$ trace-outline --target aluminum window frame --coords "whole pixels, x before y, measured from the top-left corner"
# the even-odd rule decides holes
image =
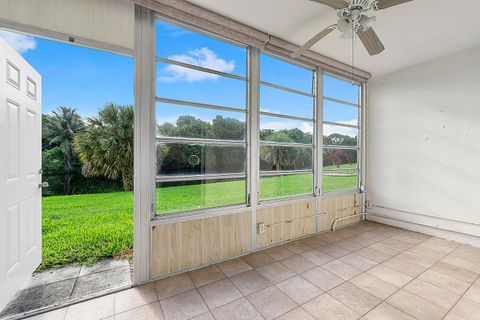
[[[168,18],[157,12],[155,15],[155,32],[157,21],[164,23],[186,29],[194,33],[211,38],[215,40],[239,47],[245,49],[245,59],[246,65],[245,72],[245,76],[233,74],[170,59],[158,55],[155,48],[154,63],[162,63],[170,65],[175,65],[192,70],[194,70],[244,82],[245,90],[245,107],[241,108],[176,99],[166,98],[157,95],[155,90],[155,103],[164,103],[195,108],[242,113],[245,117],[245,135],[243,140],[235,140],[204,138],[176,137],[160,136],[155,129],[155,146],[161,143],[172,143],[197,145],[226,146],[238,147],[242,145],[245,149],[244,173],[210,174],[191,174],[159,175],[157,167],[154,176],[155,185],[154,190],[155,193],[157,188],[156,183],[180,181],[178,182],[194,181],[225,180],[238,179],[245,180],[245,203],[208,207],[191,210],[184,210],[161,214],[157,212],[157,204],[155,200],[155,214],[153,219],[162,219],[205,212],[216,211],[223,208],[244,208],[250,205],[250,175],[247,173],[250,167],[249,148],[249,93],[249,47],[243,44],[185,23]]]

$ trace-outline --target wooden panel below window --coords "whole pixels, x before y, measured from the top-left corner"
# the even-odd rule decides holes
[[[335,197],[324,197],[321,199],[320,210],[321,214],[320,223],[320,231],[329,231],[334,221],[339,218],[346,217],[352,215],[357,215],[354,217],[337,222],[336,226],[338,227],[360,221],[361,215],[360,216],[361,209],[361,205],[362,201],[361,194],[352,194],[350,195],[341,196]]]

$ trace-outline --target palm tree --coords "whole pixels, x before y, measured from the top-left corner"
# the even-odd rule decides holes
[[[63,155],[63,160],[65,171],[64,194],[71,194],[72,190],[71,186],[72,168],[73,140],[76,134],[82,131],[84,127],[83,121],[80,115],[75,111],[77,109],[61,106],[57,108],[57,110],[52,112],[52,115],[43,118],[45,127],[48,132],[49,139],[48,144],[51,145],[58,145]]]
[[[103,176],[115,180],[121,178],[124,190],[128,191],[133,189],[133,133],[134,111],[132,105],[124,106],[111,103],[104,106],[99,112],[98,117],[88,118],[88,124],[83,132],[79,134],[75,137],[74,146],[75,150],[79,156],[82,163],[82,172],[86,177]]]

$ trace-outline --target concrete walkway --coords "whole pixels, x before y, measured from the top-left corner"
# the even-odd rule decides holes
[[[19,292],[0,314],[0,319],[13,319],[20,318],[24,315],[29,314],[36,310],[42,310],[69,304],[89,298],[112,292],[127,287],[132,286],[131,275],[131,267],[128,260],[122,260],[106,259],[98,262],[91,266],[80,266],[72,265],[59,268],[53,268],[40,272],[34,273],[28,286]]]

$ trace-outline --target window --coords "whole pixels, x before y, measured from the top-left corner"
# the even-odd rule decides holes
[[[315,107],[314,84],[314,71],[284,61],[262,53],[260,60],[260,121],[259,144],[260,178],[259,186],[260,200],[265,200],[302,195],[313,194],[314,186],[314,140],[313,136],[315,127],[314,116]]]
[[[328,75],[324,74],[323,80],[324,86],[323,109],[323,172],[322,189],[323,193],[359,189],[359,168],[358,164],[359,154],[359,119],[360,109],[359,105],[360,97],[360,85]]]
[[[156,119],[157,123],[156,138],[157,147],[156,152],[156,208],[157,214],[165,214],[246,203],[247,135],[246,114],[246,69],[247,49],[184,29],[157,21],[156,28],[157,47],[156,56]]]

